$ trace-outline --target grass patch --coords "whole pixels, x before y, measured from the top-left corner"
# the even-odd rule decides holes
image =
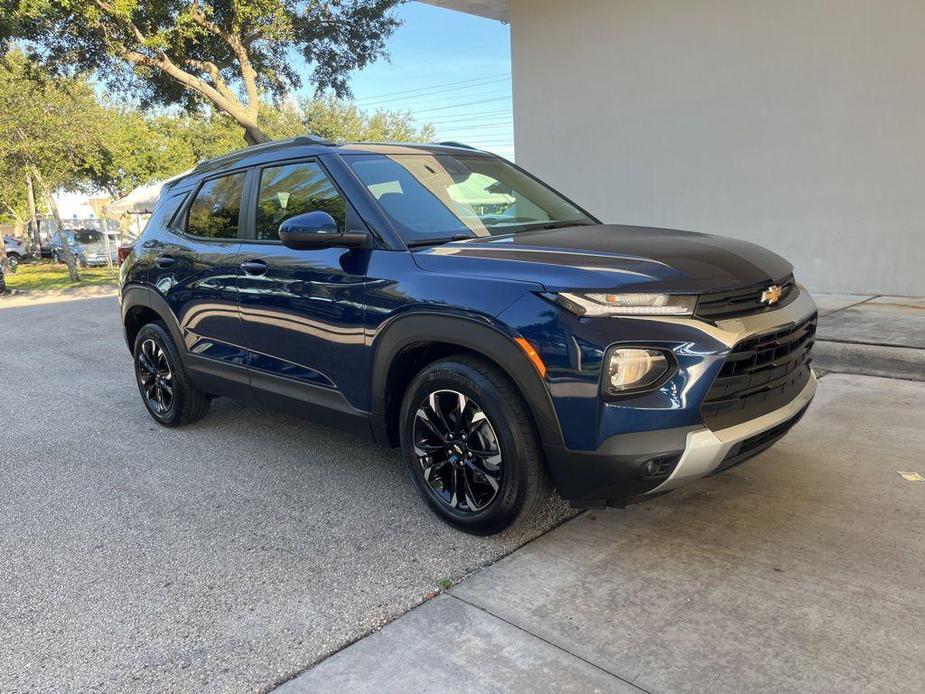
[[[49,262],[30,262],[19,265],[17,272],[5,274],[6,284],[9,289],[33,291],[66,289],[71,287],[94,286],[116,286],[118,282],[119,272],[115,266],[111,271],[108,267],[92,268],[77,268],[81,278],[81,282],[70,282],[66,265]]]

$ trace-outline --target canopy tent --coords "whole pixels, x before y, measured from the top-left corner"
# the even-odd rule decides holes
[[[107,206],[105,211],[110,215],[119,216],[126,214],[148,214],[152,213],[163,186],[168,183],[189,173],[189,170],[175,176],[162,181],[138,187],[122,198],[111,203]]]

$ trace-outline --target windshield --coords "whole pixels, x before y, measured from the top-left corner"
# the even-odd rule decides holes
[[[407,243],[475,236],[480,237],[514,233],[531,229],[595,223],[580,210],[550,189],[500,158],[476,155],[422,154],[354,155],[344,157],[349,165],[379,203]]]
[[[100,243],[104,240],[101,232],[90,230],[77,230],[68,234],[68,242],[71,244],[85,244]]]

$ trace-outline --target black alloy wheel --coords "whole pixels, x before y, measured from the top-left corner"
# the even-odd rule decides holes
[[[143,401],[149,413],[160,424],[171,427],[192,423],[202,418],[208,411],[211,399],[193,384],[188,376],[173,339],[162,321],[145,324],[139,331],[134,342],[134,359],[137,384]]]
[[[528,408],[522,396],[508,375],[496,365],[476,355],[465,354],[448,357],[428,364],[414,377],[403,394],[399,426],[403,455],[412,482],[430,509],[444,521],[463,531],[480,535],[489,535],[502,531],[513,523],[534,516],[550,496],[550,483],[542,456],[539,439]]]
[[[498,437],[492,424],[482,408],[476,401],[457,391],[444,389],[431,392],[418,406],[414,418],[413,432],[414,450],[422,469],[424,478],[434,496],[441,502],[458,512],[473,513],[484,509],[496,498],[503,480],[503,461]]]
[[[148,407],[155,414],[166,415],[173,405],[174,397],[173,372],[166,352],[152,337],[143,341],[137,356],[138,377],[142,392]]]

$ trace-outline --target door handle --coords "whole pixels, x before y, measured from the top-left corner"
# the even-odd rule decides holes
[[[262,276],[267,272],[268,268],[267,263],[261,260],[250,260],[240,264],[240,266],[245,274],[253,276]]]
[[[160,255],[155,261],[155,265],[159,268],[164,269],[170,267],[175,264],[176,261],[174,257],[170,255]]]

